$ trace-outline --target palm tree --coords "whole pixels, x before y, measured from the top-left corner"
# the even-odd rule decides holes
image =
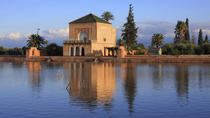
[[[114,16],[111,12],[107,11],[105,12],[101,15],[102,18],[108,22],[110,21],[108,20],[114,20]]]
[[[44,39],[44,38],[37,34],[32,34],[29,36],[29,40],[27,40],[27,45],[29,48],[32,47],[36,47],[40,49],[41,48],[48,43],[48,41]]]
[[[156,48],[159,48],[163,43],[163,34],[153,34],[152,41],[152,46],[156,46]]]
[[[178,22],[175,29],[175,38],[174,42],[177,43],[183,43],[185,40],[185,34],[188,28],[187,27],[186,23],[182,21],[178,21]]]

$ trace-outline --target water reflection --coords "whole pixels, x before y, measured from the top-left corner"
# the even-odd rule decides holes
[[[40,72],[41,74],[41,66],[40,62],[29,62],[28,65],[29,76],[31,85],[32,85],[32,88],[37,89],[41,88],[40,87],[41,81]]]
[[[162,66],[161,64],[157,65],[150,65],[152,72],[151,70],[153,78],[154,79],[152,79],[154,87],[154,88],[158,89],[156,88],[162,88],[163,79],[163,75]]]
[[[122,69],[121,74],[122,79],[124,84],[125,96],[125,97],[127,100],[127,102],[129,106],[128,108],[130,113],[132,113],[134,110],[133,111],[134,107],[133,109],[134,102],[136,95],[137,90],[136,89],[137,84],[136,77],[136,64],[122,64],[120,65]]]
[[[65,70],[69,70],[64,72],[64,78],[68,78],[69,80],[69,87],[67,88],[71,99],[77,103],[77,104],[74,105],[79,105],[84,107],[85,108],[89,109],[93,109],[97,107],[98,105],[103,106],[111,107],[112,106],[111,102],[114,96],[115,96],[116,88],[116,68],[113,64],[109,63],[101,63],[97,64],[93,63],[67,63],[63,65]]]
[[[183,98],[188,98],[188,92],[189,80],[189,76],[188,67],[187,66],[183,66],[180,65],[176,66],[175,75],[176,83],[175,83],[176,85],[176,89],[178,97]]]
[[[105,117],[109,116],[118,117],[155,117],[159,118],[168,117],[181,117],[185,116],[190,117],[207,118],[210,114],[209,110],[210,102],[209,97],[210,99],[210,65],[192,65],[170,64],[133,64],[121,63],[116,65],[109,63],[52,63],[28,62],[26,63],[0,63],[0,68],[2,68],[0,72],[0,118],[19,116],[27,118],[30,117],[48,117],[52,118],[63,117]],[[67,89],[67,92],[65,88],[69,85]]]

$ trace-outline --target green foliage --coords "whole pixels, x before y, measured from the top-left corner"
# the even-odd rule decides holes
[[[206,35],[205,39],[204,44],[208,44],[209,43],[208,39],[208,35]]]
[[[186,23],[182,21],[178,21],[175,29],[175,36],[174,43],[185,43],[186,41],[185,35],[188,29]]]
[[[109,20],[114,20],[114,16],[111,12],[107,11],[105,12],[101,15],[102,19],[107,20],[105,21],[109,22]]]
[[[210,44],[205,44],[202,46],[203,52],[205,54],[210,54]]]
[[[57,45],[58,44],[53,43],[51,44],[49,44],[46,48],[46,50],[49,56],[62,56],[63,52],[63,48],[62,47]]]
[[[119,39],[117,43],[118,43],[119,46],[124,46],[125,44],[124,40],[120,39]]]
[[[195,54],[199,55],[204,53],[204,51],[201,46],[200,47],[199,45],[195,47]]]
[[[185,34],[185,38],[186,42],[190,42],[190,38],[189,27],[189,19],[187,18],[185,23],[187,28]]]
[[[4,48],[0,46],[0,55],[4,55],[5,53],[5,49]]]
[[[157,48],[159,48],[163,43],[163,34],[153,34],[152,39],[152,43],[151,44],[153,48],[155,46]]]
[[[140,50],[138,51],[145,49],[145,47],[143,43],[138,43],[140,44],[132,45],[130,48],[131,52],[133,50]]]
[[[18,47],[12,48],[4,48],[0,46],[0,55],[24,55],[24,50],[23,52],[22,48],[16,48]]]
[[[162,48],[162,52],[163,54],[174,55],[181,55],[186,54],[184,55],[191,54],[196,54],[196,50],[198,54],[199,47],[198,49],[199,46],[193,44],[187,43],[189,44],[165,44]]]
[[[143,43],[139,43],[137,46],[137,50],[141,50],[146,48],[145,47]]]
[[[29,40],[27,40],[27,46],[28,48],[33,47],[37,47],[39,49],[45,46],[48,42],[48,41],[44,39],[44,38],[37,34],[33,34],[29,36]]]
[[[122,31],[122,37],[123,37],[122,39],[124,40],[128,50],[129,50],[134,46],[137,44],[137,39],[136,41],[137,36],[137,32],[138,28],[137,28],[135,23],[134,20],[133,8],[131,4],[130,3],[129,14],[127,18],[127,22],[126,22],[123,27],[124,29]]]
[[[200,29],[198,39],[198,45],[202,46],[203,44],[203,38],[202,29]]]

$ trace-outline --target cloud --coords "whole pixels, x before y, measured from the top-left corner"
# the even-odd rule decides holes
[[[67,27],[66,29],[52,30],[52,29],[45,31],[41,32],[41,36],[42,35],[47,38],[51,39],[61,37],[59,38],[64,38],[68,37],[69,33],[69,29]]]
[[[164,43],[166,43],[173,42],[174,36],[174,31],[176,23],[164,22],[136,22],[136,25],[139,27],[138,32],[138,37],[137,39],[139,43],[143,43],[147,46],[149,46],[151,43],[152,35],[155,33],[162,33],[164,36]],[[31,34],[31,33],[22,34],[18,33],[11,33],[7,34],[0,34],[0,45],[4,46],[5,47],[21,47],[26,45],[26,42]],[[68,28],[64,28],[62,29],[52,29],[41,31],[40,34],[43,37],[51,43],[57,43],[58,45],[62,45],[63,41],[69,39],[69,32]],[[207,35],[206,34],[210,35],[210,22],[202,22],[200,23],[190,23],[190,34],[195,33],[196,37],[198,35],[199,29],[203,29],[203,35]],[[120,39],[121,37],[122,30],[123,28],[119,26],[115,28],[117,28],[117,39]]]
[[[174,32],[176,23],[164,22],[136,22],[136,25],[139,27],[138,32],[138,39],[137,37],[138,42],[143,43],[147,46],[151,44],[152,35],[155,33],[162,33],[164,36],[164,43],[174,42],[173,41],[173,40],[175,36]],[[190,23],[190,29],[191,37],[193,33],[194,34],[197,36],[198,36],[199,29],[203,29],[203,35],[210,35],[210,22],[201,22],[199,23]],[[123,28],[118,28],[117,33],[118,39],[121,38],[120,34],[122,33],[118,30]]]
[[[27,42],[28,38],[32,33],[21,34],[19,33],[12,33],[8,34],[0,34],[0,46],[9,47],[7,48],[18,47],[22,47],[26,45],[26,40]],[[68,31],[69,33],[68,28],[64,28],[66,29],[62,29],[54,30],[56,29],[45,30],[40,32],[40,35],[46,39],[50,43],[57,43],[58,45],[62,45],[62,44],[64,40],[68,40],[68,34],[69,36]]]
[[[151,44],[152,36],[155,33],[162,33],[164,36],[164,42],[172,42],[174,37],[174,29],[175,25],[174,23],[164,22],[138,22],[135,24],[139,27],[138,32],[138,37],[137,39],[139,43],[143,43],[147,46]],[[121,38],[121,33],[120,29],[123,29],[121,28],[117,28],[117,39]]]
[[[210,29],[202,29],[202,32],[207,35],[210,35]],[[200,29],[196,29],[195,31],[194,29],[194,32],[199,33]]]
[[[0,39],[2,39],[6,38],[12,40],[16,40],[21,38],[22,37],[20,33],[11,33],[6,35],[4,34],[0,34]]]

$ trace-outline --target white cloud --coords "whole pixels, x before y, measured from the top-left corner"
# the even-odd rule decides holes
[[[26,40],[27,42],[28,38],[32,33],[21,34],[19,33],[12,33],[8,34],[0,34],[0,46],[9,47],[21,47],[26,45]],[[62,45],[63,41],[64,40],[68,40],[68,34],[69,36],[68,31],[69,33],[68,28],[64,28],[66,29],[60,29],[56,30],[52,29],[43,31],[40,32],[40,35],[46,39],[50,43],[57,43],[58,45]]]
[[[148,46],[148,44],[149,46],[151,41],[153,33],[160,33],[164,34],[164,43],[171,42],[173,42],[174,36],[174,30],[176,23],[162,22],[138,22],[136,23],[139,28],[138,33],[138,38],[137,38],[140,43],[143,43]],[[11,33],[9,34],[0,34],[0,45],[4,46],[5,47],[17,47],[15,46],[21,47],[27,44],[26,43],[26,42],[31,34],[31,33],[22,34],[18,33]],[[69,35],[69,31],[68,28],[62,28],[64,29],[60,29],[54,30],[56,29],[51,29],[39,32],[41,33],[39,34],[51,43],[56,43],[62,46],[63,40],[68,40]],[[210,35],[210,23],[191,23],[190,26],[190,32],[192,36],[192,33],[196,33],[196,37],[197,36],[200,28],[203,29],[204,35],[206,34]],[[117,29],[117,39],[121,38],[122,29],[123,28],[118,26]]]
[[[210,29],[203,29],[203,32],[207,34],[208,35],[210,35]]]
[[[0,34],[0,39],[6,39],[13,40],[17,40],[23,37],[22,36],[20,33],[11,33],[9,34]]]
[[[202,29],[203,35],[203,36],[206,35],[210,35],[210,29]],[[201,29],[196,29],[195,28],[194,33],[197,33],[197,36],[198,34],[200,30]]]
[[[41,35],[47,38],[51,38],[50,39],[59,37],[66,38],[68,37],[69,33],[69,29],[67,28],[65,29],[61,29],[55,30],[51,29],[46,31],[41,32]]]

